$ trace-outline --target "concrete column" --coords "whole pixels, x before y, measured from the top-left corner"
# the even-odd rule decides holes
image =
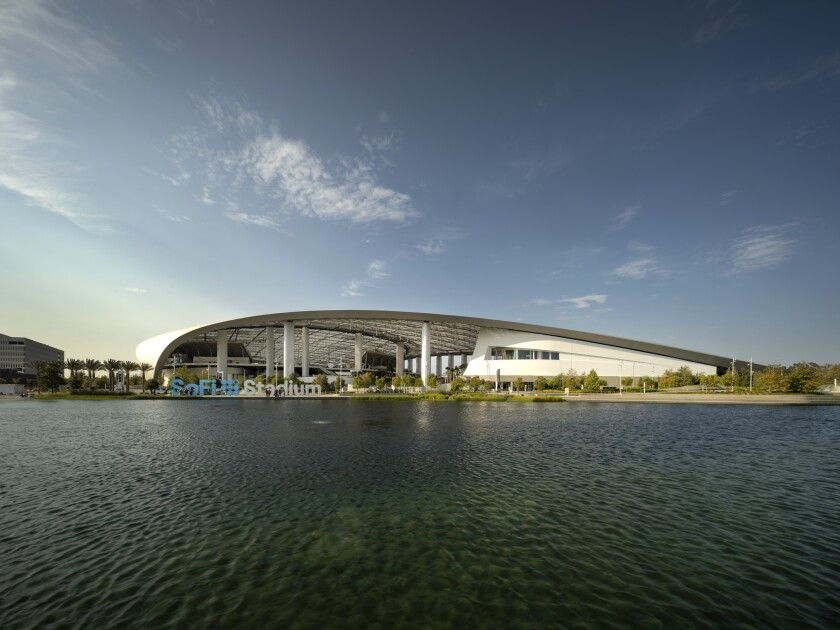
[[[396,374],[398,377],[402,377],[404,375],[405,355],[405,349],[404,344],[400,343],[396,343],[395,346],[396,360],[395,358]]]
[[[290,377],[294,374],[295,354],[295,331],[294,322],[288,321],[284,323],[284,377]]]
[[[456,355],[452,354],[450,354],[448,360],[448,366],[450,370],[454,370],[457,366],[456,365]]]
[[[228,377],[228,331],[218,331],[217,336],[217,371],[221,371],[223,374],[223,379]],[[208,378],[213,378],[215,375],[208,374]]]
[[[309,327],[304,325],[301,329],[302,345],[301,352],[302,362],[302,377],[310,377],[309,364]]]
[[[266,328],[266,347],[265,351],[266,369],[266,376],[270,376],[274,374],[275,351],[274,328],[270,326]]]
[[[355,333],[355,346],[354,348],[355,352],[354,369],[357,373],[362,371],[362,333]]]
[[[430,322],[423,322],[422,326],[421,345],[421,368],[420,373],[424,386],[428,386],[428,379],[430,372],[430,363],[431,359],[430,352]]]
[[[467,359],[468,355],[466,354],[461,354],[460,363],[459,365],[463,365],[467,364]]]
[[[435,373],[437,377],[441,377],[443,372],[442,366],[443,362],[443,355],[437,355],[435,358]]]

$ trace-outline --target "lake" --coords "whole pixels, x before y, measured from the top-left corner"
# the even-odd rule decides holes
[[[0,628],[168,626],[215,627],[517,627],[589,625],[595,627],[835,627],[840,614],[840,408],[674,405],[235,400],[149,401],[20,401],[0,403]]]

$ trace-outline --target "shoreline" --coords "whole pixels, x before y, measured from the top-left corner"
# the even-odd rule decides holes
[[[384,394],[285,396],[278,398],[267,398],[263,396],[180,396],[137,394],[123,395],[94,395],[45,394],[22,400],[206,400],[262,400],[279,401],[283,400],[338,401],[393,401],[406,402],[426,400],[444,402],[482,402],[553,403],[566,402],[570,403],[651,404],[755,405],[760,406],[840,406],[840,395],[824,394],[758,394],[726,393],[611,393],[607,394],[587,393],[566,396],[547,394],[539,395],[519,393],[515,394],[480,394],[473,396],[466,394],[448,396],[441,393],[412,395],[396,394]]]

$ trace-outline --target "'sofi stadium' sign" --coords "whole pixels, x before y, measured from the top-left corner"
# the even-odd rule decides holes
[[[246,395],[257,395],[274,396],[278,395],[291,396],[321,395],[321,386],[316,384],[298,384],[284,383],[276,385],[259,383],[252,379],[244,380],[244,387],[240,388],[239,381],[235,379],[202,379],[196,384],[186,384],[181,378],[174,378],[170,384],[170,395],[175,396],[185,395],[190,396],[214,396],[218,395],[227,396],[239,396],[241,391]]]

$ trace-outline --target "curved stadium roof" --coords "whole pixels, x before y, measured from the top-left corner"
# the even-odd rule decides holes
[[[230,343],[242,345],[255,362],[265,361],[266,327],[281,327],[286,322],[295,322],[296,347],[300,347],[301,327],[308,326],[310,333],[310,365],[337,363],[340,357],[349,362],[354,355],[355,333],[362,333],[365,351],[394,356],[394,343],[404,343],[406,359],[419,357],[421,353],[421,329],[424,322],[431,323],[431,355],[473,354],[479,328],[494,328],[595,343],[724,368],[731,366],[731,358],[657,344],[599,334],[533,324],[451,315],[409,312],[366,310],[326,310],[278,313],[254,316],[186,328],[162,334],[142,342],[137,347],[137,360],[152,363],[155,373],[160,372],[173,352],[186,342],[202,341],[214,347],[218,331],[227,331]],[[281,329],[275,336],[275,344],[280,348],[284,340]],[[743,368],[748,363],[736,360],[736,367]]]

